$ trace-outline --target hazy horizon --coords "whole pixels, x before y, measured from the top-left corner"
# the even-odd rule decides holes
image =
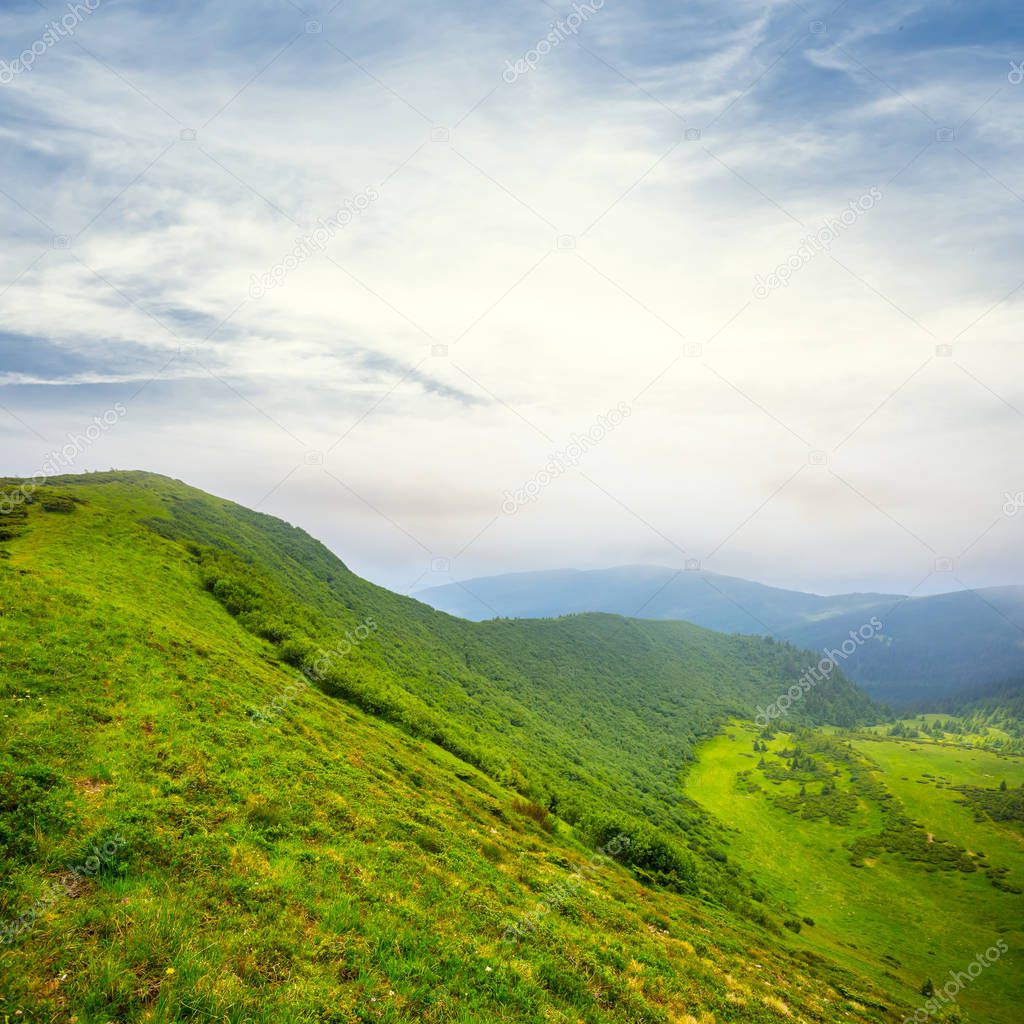
[[[463,577],[449,581],[453,586],[476,579],[512,576],[541,575],[547,573],[577,573],[604,572],[616,570],[645,569],[681,573],[692,572],[684,566],[675,567],[645,563],[594,566],[585,568],[573,566],[560,566],[543,569],[523,570],[491,574],[484,576]],[[895,591],[888,591],[875,588],[855,588],[830,591],[818,590],[803,590],[803,592],[825,597],[856,593],[869,593],[887,596],[907,596]],[[801,589],[793,587],[782,587],[769,580],[738,577],[764,586],[790,590]],[[445,584],[425,582],[409,593],[414,597],[423,592]],[[942,594],[962,592],[966,588],[956,587],[946,590],[937,590],[928,594]],[[705,569],[698,570],[720,576],[734,576],[730,573],[721,573]]]

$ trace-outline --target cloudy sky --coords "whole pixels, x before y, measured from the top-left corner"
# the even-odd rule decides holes
[[[927,592],[1024,581],[1024,507],[1024,379],[1020,327],[1024,296],[1024,14],[1016,0],[644,3],[403,3],[261,0],[150,4],[105,0],[78,6],[16,0],[0,10],[0,440],[4,474],[29,475],[94,419],[121,402],[126,414],[72,460],[71,470],[144,467],[285,518],[321,538],[356,571],[401,591],[504,570],[699,561],[707,568],[789,587]],[[575,460],[574,437],[603,433]]]

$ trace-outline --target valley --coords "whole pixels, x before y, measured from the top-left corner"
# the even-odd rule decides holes
[[[1024,991],[1019,951],[1024,941],[1024,822],[977,818],[956,786],[979,786],[996,791],[1003,780],[1011,790],[1024,787],[1024,759],[957,747],[825,730],[776,734],[767,741],[753,724],[735,721],[721,734],[700,747],[697,763],[686,777],[686,792],[730,826],[726,849],[772,892],[815,922],[801,928],[800,937],[810,948],[870,974],[881,983],[896,981],[914,992],[930,978],[936,986],[1002,938],[1010,952],[970,984],[957,1000],[979,1020],[1013,1023]],[[766,745],[764,753],[752,750],[755,743]]]

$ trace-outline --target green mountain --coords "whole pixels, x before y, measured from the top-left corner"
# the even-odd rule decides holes
[[[723,826],[679,785],[697,747],[733,715],[749,716],[792,686],[811,659],[786,642],[717,634],[690,624],[587,615],[541,621],[464,622],[366,583],[300,529],[152,474],[112,473],[54,479],[28,496],[8,480],[0,507],[0,649],[3,653],[0,854],[5,882],[0,901],[0,1006],[9,1019],[103,1021],[666,1021],[883,1020],[914,995],[834,964],[799,934],[799,906],[771,893],[722,850]],[[878,715],[872,703],[838,673],[794,703],[790,722],[854,724]]]
[[[918,598],[872,593],[825,596],[788,590],[705,571],[682,571],[650,566],[628,566],[592,571],[564,570],[511,574],[479,578],[422,590],[415,595],[435,608],[477,621],[503,616],[534,618],[597,611],[661,620],[683,620],[724,632],[772,635],[811,650],[833,649],[875,617],[883,624],[881,630],[842,665],[846,674],[874,698],[895,705],[929,704],[965,689],[1002,683],[1024,675],[1024,587],[986,588]]]

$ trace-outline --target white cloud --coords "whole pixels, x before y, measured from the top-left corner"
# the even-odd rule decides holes
[[[348,562],[398,586],[438,556],[455,556],[456,576],[520,567],[681,561],[677,546],[702,558],[755,513],[714,555],[721,571],[825,587],[915,585],[935,559],[907,530],[946,553],[967,547],[1021,481],[1015,474],[1024,407],[1016,343],[1020,244],[1012,228],[1021,181],[1018,100],[995,49],[946,39],[916,50],[897,33],[921,11],[854,12],[820,39],[793,4],[667,9],[607,5],[517,83],[502,82],[503,63],[532,45],[561,11],[532,8],[389,13],[366,3],[323,18],[323,33],[305,34],[303,17],[286,3],[153,12],[111,1],[81,29],[80,42],[119,74],[67,41],[6,88],[0,187],[10,235],[0,258],[0,308],[5,332],[44,339],[87,361],[62,377],[22,366],[1,378],[0,402],[57,440],[104,391],[99,382],[145,381],[148,366],[117,359],[182,355],[131,404],[132,415],[90,458],[162,471],[254,504],[274,489],[263,507],[323,535]],[[581,467],[607,494],[578,475],[549,488],[531,509],[488,526],[505,490],[526,480],[565,439],[621,399],[635,403],[635,415]],[[803,237],[874,185],[884,198],[767,300],[753,299],[754,279],[786,260]],[[318,220],[371,186],[381,197],[260,300],[247,298],[250,278],[277,265]],[[984,583],[1024,569],[1010,529],[971,549],[970,583]],[[7,419],[9,470],[29,472],[43,445],[30,431]],[[771,494],[819,449],[831,452],[830,468],[884,510],[880,512],[826,470]],[[32,19],[5,14],[0,39],[13,57]],[[373,507],[303,460],[307,449],[328,450],[327,467]],[[938,141],[935,125],[963,123],[955,142]],[[54,236],[72,236],[71,249],[52,248]]]

